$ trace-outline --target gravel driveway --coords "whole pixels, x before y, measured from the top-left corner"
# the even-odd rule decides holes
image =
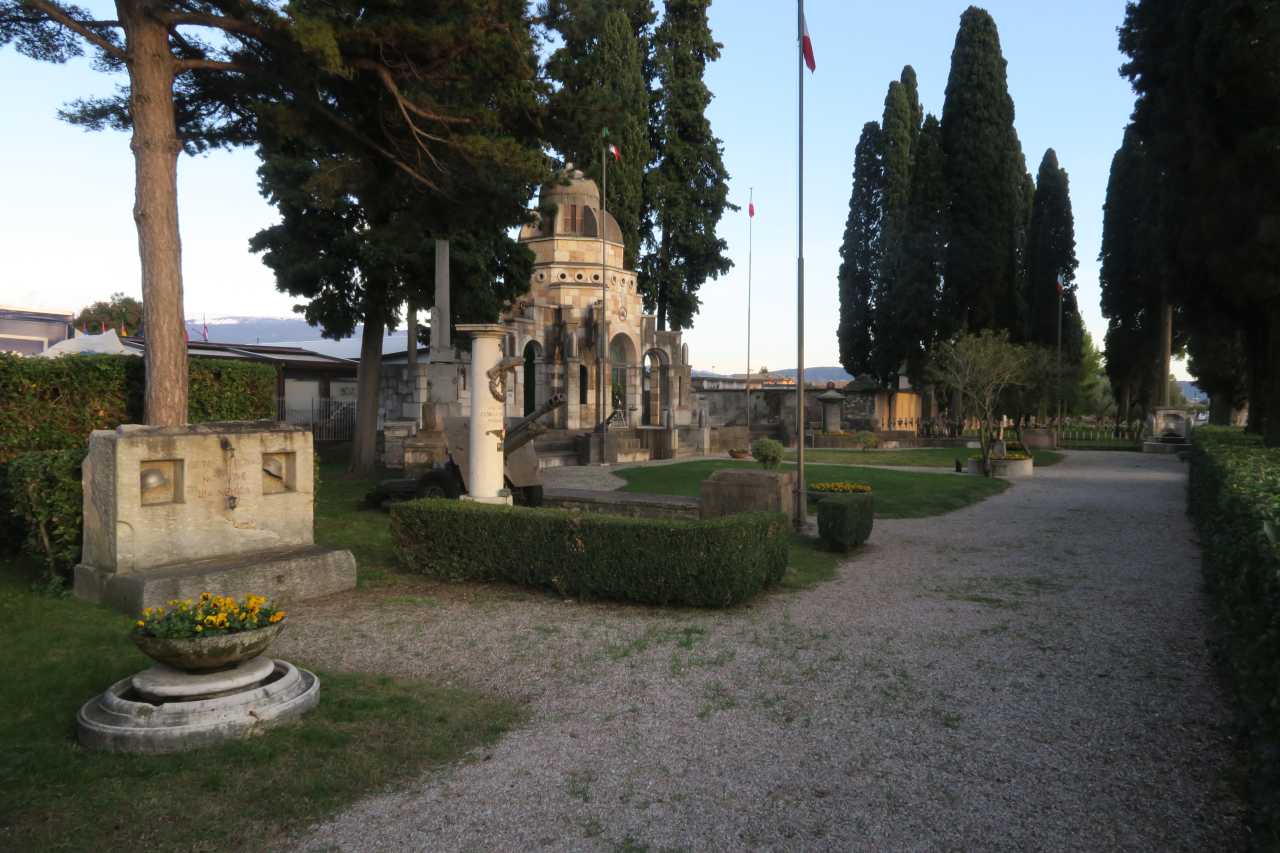
[[[1229,712],[1211,669],[1196,547],[1183,510],[1185,468],[1172,457],[1073,451],[1065,461],[973,507],[931,519],[877,521],[871,543],[845,562],[836,579],[804,592],[769,595],[729,613],[582,604],[500,588],[462,596],[363,598],[336,633],[320,624],[346,602],[296,607],[279,652],[316,665],[419,676],[519,697],[529,703],[531,720],[474,760],[423,778],[404,791],[371,797],[310,832],[299,844],[314,850],[1063,850],[1233,850],[1242,847],[1242,817]]]

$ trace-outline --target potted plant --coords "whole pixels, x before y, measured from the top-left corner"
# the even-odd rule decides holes
[[[872,488],[869,484],[847,481],[809,483],[806,489],[809,499],[815,501],[827,496],[851,494],[866,494],[872,492]]]
[[[164,606],[144,609],[130,636],[142,652],[156,661],[187,671],[207,671],[231,666],[260,655],[284,628],[286,612],[261,596],[249,595],[242,602],[230,596],[216,596],[204,591],[198,599],[172,599]]]

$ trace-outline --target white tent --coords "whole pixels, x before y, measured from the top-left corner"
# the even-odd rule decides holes
[[[96,335],[79,334],[75,337],[58,342],[40,354],[40,357],[55,357],[68,354],[116,354],[141,355],[138,351],[123,344],[114,330],[109,330],[102,334]]]

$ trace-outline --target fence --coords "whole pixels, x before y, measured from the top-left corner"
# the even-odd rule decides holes
[[[1143,428],[1137,425],[1121,425],[1118,429],[1115,425],[1092,424],[1067,424],[1062,427],[1059,434],[1059,446],[1064,448],[1104,450],[1108,449],[1125,450],[1134,450],[1141,449],[1143,437]]]
[[[305,400],[278,398],[278,417],[289,424],[311,427],[315,441],[351,441],[354,437],[356,417],[356,407],[354,402],[340,400],[316,398]]]

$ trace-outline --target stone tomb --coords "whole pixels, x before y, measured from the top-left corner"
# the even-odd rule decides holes
[[[349,551],[318,547],[313,542],[314,461],[313,438],[308,429],[271,421],[211,423],[178,427],[122,426],[113,431],[93,431],[83,469],[84,542],[81,562],[75,569],[75,594],[132,614],[175,598],[194,598],[204,591],[241,598],[254,593],[285,603],[355,588],[355,560]]]

